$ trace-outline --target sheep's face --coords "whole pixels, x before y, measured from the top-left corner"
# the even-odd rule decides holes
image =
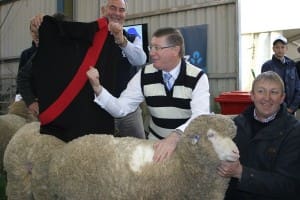
[[[228,116],[217,114],[212,114],[210,115],[202,115],[192,120],[188,127],[185,130],[184,135],[190,140],[189,144],[201,147],[208,145],[213,147],[220,160],[224,160],[233,161],[239,159],[239,152],[235,144],[232,139],[236,134],[236,127],[232,119]]]
[[[236,161],[238,158],[239,160],[239,151],[236,145],[232,140],[232,139],[228,137],[224,137],[219,134],[219,133],[212,129],[210,129],[207,131],[207,135],[208,139],[212,144],[214,149],[218,156],[220,160],[231,161]]]

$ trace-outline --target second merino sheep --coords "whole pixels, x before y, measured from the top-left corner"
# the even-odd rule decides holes
[[[0,116],[0,172],[2,175],[3,171],[3,158],[5,150],[9,142],[17,130],[24,125],[25,125],[26,121],[25,119],[17,115],[13,114],[6,114]]]
[[[39,122],[31,122],[33,123],[28,123],[18,130],[12,138],[7,146],[4,156],[4,167],[7,173],[7,184],[6,193],[9,200],[50,200],[48,185],[48,171],[50,156],[57,150],[64,145],[64,142],[50,135],[43,135],[39,133]]]
[[[153,141],[130,138],[115,138],[109,135],[88,135],[77,139],[65,145],[60,151],[53,155],[49,168],[49,182],[51,195],[53,199],[139,199],[209,199],[220,200],[224,198],[225,191],[227,187],[228,180],[217,175],[215,170],[220,161],[211,143],[207,138],[207,133],[211,131],[220,135],[220,138],[227,137],[233,138],[236,132],[236,128],[233,122],[230,118],[220,115],[203,115],[193,120],[187,128],[183,137],[178,144],[176,150],[170,159],[162,163],[154,163],[152,159],[154,151],[153,148]],[[228,156],[236,160],[239,156],[235,154],[236,146],[233,145],[233,149],[229,149]]]
[[[8,113],[0,116],[0,172],[2,175],[3,171],[3,158],[6,147],[13,136],[19,128],[20,128],[27,123],[33,121],[37,121],[37,118],[32,115],[29,111],[24,102],[25,101],[19,101],[17,102],[13,102],[8,108]]]

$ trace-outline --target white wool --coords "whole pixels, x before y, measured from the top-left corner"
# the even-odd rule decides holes
[[[130,169],[135,172],[139,172],[143,166],[149,163],[153,162],[153,158],[154,152],[153,148],[150,146],[142,145],[138,145],[133,150],[130,161],[129,162]]]
[[[235,161],[239,159],[239,153],[238,149],[236,145],[232,140],[232,139],[228,137],[224,137],[220,136],[217,132],[211,129],[209,129],[207,133],[208,138],[212,143],[214,149],[218,156],[220,160],[229,161]]]

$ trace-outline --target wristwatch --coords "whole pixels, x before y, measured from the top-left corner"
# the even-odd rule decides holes
[[[115,41],[115,43],[121,47],[125,47],[126,46],[128,41],[126,37],[124,35],[123,37],[123,41],[121,42]]]

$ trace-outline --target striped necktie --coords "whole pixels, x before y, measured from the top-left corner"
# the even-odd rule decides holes
[[[168,90],[171,90],[172,86],[171,80],[172,76],[171,74],[167,72],[168,73],[164,73],[163,76],[164,82]]]

